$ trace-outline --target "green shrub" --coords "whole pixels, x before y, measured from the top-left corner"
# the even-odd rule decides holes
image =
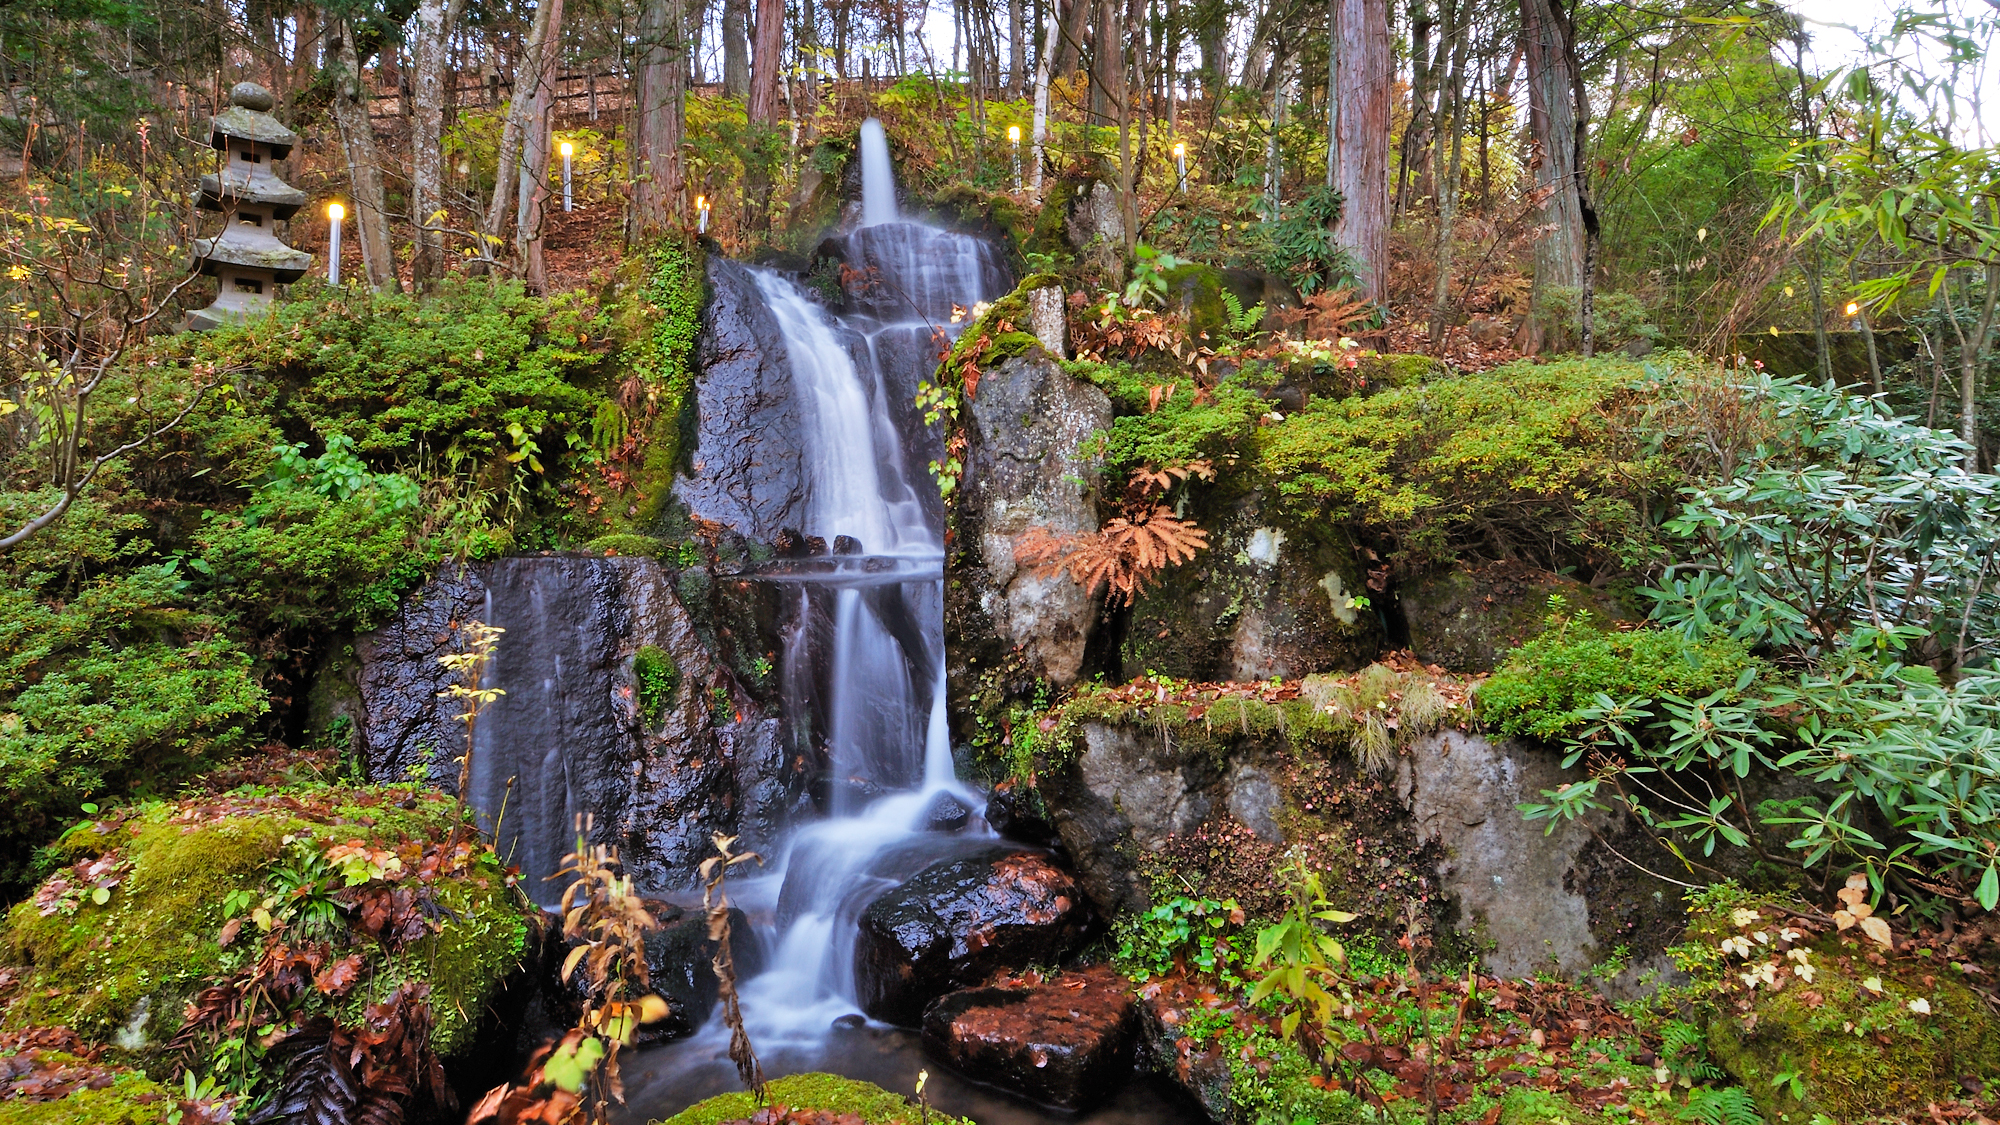
[[[1668,496],[1679,479],[1671,458],[1638,433],[1638,385],[1650,368],[1622,356],[1539,364],[1523,361],[1482,372],[1387,388],[1366,397],[1318,398],[1283,422],[1257,431],[1261,468],[1285,498],[1394,537],[1400,555],[1412,563],[1447,560],[1465,547],[1542,558],[1555,538],[1570,546],[1630,554],[1647,524],[1642,514],[1650,498]]]
[[[1656,699],[1664,695],[1696,698],[1731,689],[1743,671],[1761,666],[1741,644],[1723,637],[1697,643],[1665,631],[1603,632],[1584,624],[1558,620],[1539,636],[1511,651],[1493,675],[1478,689],[1476,697],[1482,716],[1509,735],[1555,740],[1577,733],[1586,721],[1578,715],[1602,693],[1617,701],[1638,697]]]
[[[636,681],[640,712],[649,724],[659,724],[680,682],[680,672],[671,654],[661,648],[649,645],[640,648],[633,656],[633,673]]]

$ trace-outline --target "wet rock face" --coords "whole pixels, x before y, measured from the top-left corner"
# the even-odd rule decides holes
[[[923,1015],[922,1036],[927,1055],[970,1079],[1000,1087],[1045,1105],[1073,1112],[1089,1109],[1116,1088],[1131,1072],[1139,1016],[1126,980],[1112,969],[1099,966],[1062,974],[1039,984],[980,988],[951,993],[930,1004]]]
[[[856,996],[869,1016],[905,1026],[917,1025],[928,1002],[955,989],[978,983],[997,971],[1056,959],[1077,946],[1086,935],[1091,916],[1073,879],[1042,854],[1009,847],[996,847],[934,863],[870,904],[861,914],[855,956]]]
[[[719,984],[711,965],[717,945],[709,939],[707,919],[702,912],[651,899],[646,905],[661,927],[644,935],[648,973],[647,989],[668,1001],[668,1018],[639,1028],[632,1045],[642,1046],[688,1036],[705,1024],[719,998]],[[593,992],[582,967],[566,983],[559,978],[561,964],[574,946],[567,939],[558,939],[559,950],[551,965],[551,977],[546,986],[568,1020],[574,1021]],[[730,946],[739,980],[746,980],[763,970],[764,953],[744,912],[732,906]]]
[[[717,710],[715,698],[740,699],[732,677],[707,651],[665,568],[647,557],[525,557],[448,570],[406,601],[389,625],[356,641],[365,724],[360,733],[368,774],[376,782],[402,781],[416,771],[444,790],[455,788],[464,739],[460,704],[437,696],[449,683],[438,658],[458,650],[457,624],[476,620],[504,628],[484,683],[506,692],[482,711],[472,763],[472,800],[489,826],[499,814],[499,850],[521,866],[529,894],[548,907],[561,896],[562,883],[545,881],[574,845],[578,817],[589,817],[592,840],[618,846],[628,871],[642,888],[691,888],[713,832],[744,836],[744,847],[766,848],[779,832],[804,780],[792,771],[776,724],[739,705]],[[672,689],[645,715],[632,661],[641,648],[655,649],[671,666]]]
[[[710,300],[704,308],[695,359],[695,434],[685,475],[676,480],[674,494],[692,511],[756,541],[772,542],[784,528],[804,526],[806,479],[801,459],[802,438],[790,371],[778,324],[746,267],[712,254],[706,259]]]
[[[1219,763],[1205,755],[1182,754],[1150,732],[1093,723],[1084,727],[1085,750],[1073,767],[1042,779],[1039,791],[1048,805],[1064,847],[1075,862],[1079,882],[1093,904],[1107,914],[1142,911],[1151,905],[1146,881],[1134,867],[1134,853],[1160,850],[1169,835],[1189,833],[1211,818],[1232,817],[1268,841],[1283,839],[1275,820],[1282,798],[1271,768],[1250,760]]]
[[[1098,526],[1094,471],[1081,449],[1093,433],[1110,427],[1113,409],[1103,392],[1068,375],[1044,350],[1032,348],[985,371],[969,407],[963,475],[948,579],[947,636],[952,638],[954,680],[962,683],[999,664],[1006,654],[1018,649],[1029,673],[1064,687],[1078,679],[1097,610],[1091,598],[1066,574],[1031,570],[1016,564],[1013,543],[1032,526],[1058,534],[1092,533]]]
[[[1210,533],[1210,546],[1191,562],[1171,569],[1132,606],[1122,656],[1127,670],[1148,669],[1195,681],[1256,680],[1359,668],[1374,658],[1385,633],[1355,547],[1337,527],[1285,519],[1262,489],[1235,487],[1226,479],[1203,498],[1190,516]]]
[[[1508,650],[1541,633],[1553,594],[1564,598],[1571,612],[1588,611],[1599,628],[1638,616],[1608,593],[1519,562],[1504,561],[1481,564],[1464,564],[1402,584],[1397,595],[1409,630],[1412,652],[1421,660],[1460,672],[1490,671],[1496,667]]]

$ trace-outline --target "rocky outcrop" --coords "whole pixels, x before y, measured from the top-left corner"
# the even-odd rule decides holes
[[[1123,279],[1126,235],[1123,212],[1116,189],[1109,183],[1099,180],[1079,186],[1064,215],[1064,232],[1070,246],[1087,266],[1098,275],[1114,280]]]
[[[1507,651],[1539,633],[1549,612],[1551,596],[1562,596],[1569,613],[1589,611],[1598,627],[1639,617],[1606,591],[1518,562],[1465,563],[1403,583],[1396,593],[1408,629],[1412,652],[1418,659],[1458,672],[1492,671]]]
[[[1275,820],[1281,797],[1271,768],[1249,760],[1225,763],[1179,751],[1157,732],[1090,722],[1083,729],[1084,750],[1072,768],[1042,779],[1039,790],[1050,808],[1056,830],[1075,865],[1079,882],[1095,906],[1109,914],[1143,910],[1151,904],[1146,882],[1135,862],[1140,853],[1161,851],[1170,835],[1189,833],[1212,818],[1232,817],[1270,841],[1283,839]]]
[[[504,559],[446,571],[408,599],[388,626],[356,641],[366,722],[360,737],[370,778],[398,782],[418,773],[444,789],[455,787],[465,734],[459,702],[438,697],[449,682],[438,657],[460,650],[457,624],[476,620],[504,628],[484,682],[505,692],[482,710],[472,762],[472,801],[498,828],[498,849],[522,868],[529,893],[547,906],[560,897],[561,885],[544,881],[573,847],[579,818],[587,818],[593,840],[619,846],[628,872],[644,887],[691,887],[714,832],[741,836],[752,850],[771,844],[803,787],[775,720],[761,718],[703,643],[665,568],[653,559],[551,556]],[[644,648],[654,663],[651,683],[638,682],[633,659]]]
[[[779,326],[747,267],[714,254],[707,256],[708,303],[704,307],[695,358],[694,440],[683,475],[675,482],[675,496],[692,511],[755,541],[772,542],[783,528],[803,526],[806,480],[801,458],[803,442],[788,362]]]
[[[1089,929],[1091,915],[1073,879],[1044,854],[1000,845],[935,863],[873,901],[861,914],[855,956],[856,997],[869,1016],[907,1026],[918,1024],[927,1003],[951,991],[978,983],[995,972],[1037,962],[1055,961],[1079,945]]]
[[[646,907],[660,926],[644,935],[649,991],[667,1000],[668,1017],[640,1027],[630,1045],[642,1046],[690,1035],[706,1023],[719,997],[719,985],[711,963],[717,947],[709,938],[707,917],[699,910],[689,910],[665,901],[647,900]],[[744,911],[732,907],[730,946],[738,978],[746,980],[763,971],[764,952]],[[562,939],[558,957],[552,959],[550,980],[546,982],[547,994],[558,999],[563,1018],[574,1022],[592,991],[581,969],[566,982],[555,976],[573,945]]]
[[[1110,1095],[1132,1070],[1138,1015],[1127,980],[1113,969],[1099,966],[1064,973],[1044,981],[1011,983],[951,993],[932,1003],[923,1014],[922,1039],[928,1056],[974,1081],[997,1086],[1039,1103],[1072,1112],[1084,1111]]]
[[[1032,526],[1060,535],[1094,533],[1098,526],[1094,468],[1082,450],[1092,434],[1110,427],[1113,409],[1103,392],[1069,375],[1039,346],[985,370],[966,412],[964,471],[948,563],[947,636],[951,638],[953,680],[967,684],[1017,652],[1026,674],[1066,686],[1079,678],[1096,612],[1094,601],[1066,574],[1032,570],[1015,562],[1014,540]]]
[[[1322,521],[1299,521],[1280,512],[1274,496],[1259,488],[1226,481],[1200,493],[1190,515],[1209,532],[1209,547],[1188,564],[1166,570],[1160,581],[1139,596],[1131,610],[1122,655],[1127,672],[1149,670],[1196,681],[1248,681],[1358,668],[1373,659],[1385,633],[1355,545],[1342,529]]]
[[[1301,754],[1281,732],[1228,743],[1170,724],[1090,722],[1083,723],[1081,753],[1072,764],[1041,776],[1039,787],[1086,894],[1106,914],[1141,911],[1151,905],[1146,865],[1180,853],[1191,838],[1282,848],[1322,837],[1292,834],[1340,830],[1355,841],[1355,870],[1340,873],[1351,910],[1388,874],[1442,892],[1438,924],[1451,926],[1496,975],[1515,977],[1550,971],[1578,975],[1622,948],[1627,965],[1610,985],[1613,991],[1636,988],[1642,973],[1669,965],[1662,953],[1678,931],[1679,891],[1621,859],[1656,862],[1650,837],[1623,816],[1600,814],[1558,826],[1524,820],[1518,806],[1569,780],[1555,751],[1449,728],[1412,739],[1395,758],[1393,789],[1363,773],[1356,792],[1373,787],[1383,808],[1328,804],[1329,791],[1306,788],[1296,766]]]

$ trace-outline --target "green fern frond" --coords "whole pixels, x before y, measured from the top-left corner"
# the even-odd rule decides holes
[[[1704,1125],[1766,1125],[1750,1094],[1741,1087],[1699,1088],[1691,1094],[1688,1102],[1676,1116],[1676,1120]]]

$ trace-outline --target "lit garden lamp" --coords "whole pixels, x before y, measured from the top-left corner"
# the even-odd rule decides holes
[[[573,146],[570,141],[565,140],[560,143],[559,148],[563,163],[562,181],[564,208],[566,213],[573,211],[572,182],[572,164]]]
[[[330,226],[328,261],[328,285],[338,287],[340,283],[340,264],[342,224],[345,212],[342,204],[336,202],[329,204],[328,211]]]
[[[1022,172],[1021,131],[1019,125],[1009,125],[1007,132],[1008,139],[1013,148],[1014,189],[1017,193],[1022,190],[1023,182]]]
[[[1849,301],[1845,307],[1845,314],[1851,322],[1860,316],[1861,311],[1861,307],[1857,301]]]
[[[1176,142],[1172,150],[1176,163],[1178,188],[1184,194],[1187,189],[1186,147],[1184,142]]]
[[[697,230],[698,234],[705,234],[709,219],[710,206],[704,195],[698,195],[696,202],[698,225]]]

